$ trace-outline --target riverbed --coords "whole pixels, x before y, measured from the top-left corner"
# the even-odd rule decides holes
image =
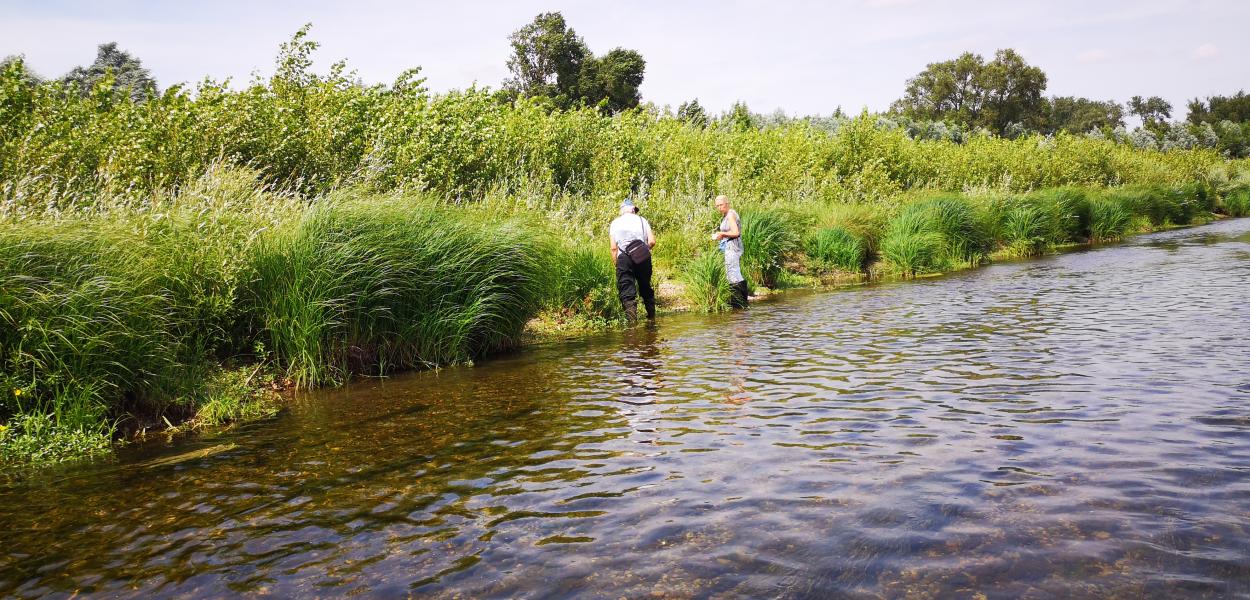
[[[277,417],[214,435],[125,448],[114,460],[8,475],[0,484],[0,595],[215,598],[241,593],[282,597],[784,597],[1246,597],[1250,583],[1250,218],[1137,237],[1129,242],[921,280],[797,294],[730,315],[664,317],[658,324],[534,348],[462,367],[373,380],[301,396]]]

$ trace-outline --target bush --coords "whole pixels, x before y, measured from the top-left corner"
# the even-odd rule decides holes
[[[1053,226],[1046,211],[1036,206],[1024,204],[1015,207],[1007,212],[1002,228],[1004,243],[1013,254],[1019,256],[1033,256],[1043,253],[1048,247],[1050,243],[1049,235],[1053,234]]]
[[[1250,216],[1250,187],[1238,187],[1229,191],[1224,197],[1221,203],[1223,212],[1233,217],[1241,217]]]

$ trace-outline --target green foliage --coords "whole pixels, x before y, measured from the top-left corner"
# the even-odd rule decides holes
[[[540,308],[548,257],[537,241],[513,222],[493,223],[446,209],[417,206],[403,199],[335,197],[316,205],[297,222],[263,241],[250,261],[251,278],[243,300],[268,347],[272,349],[290,379],[303,386],[342,381],[350,374],[466,362],[487,352],[517,344],[524,325]]]
[[[843,227],[828,227],[815,230],[807,238],[804,245],[806,253],[816,264],[825,269],[837,269],[849,272],[859,272],[863,270],[867,257],[867,247],[863,240]]]
[[[1250,95],[1246,94],[1244,90],[1240,90],[1233,96],[1209,96],[1205,101],[1195,98],[1188,103],[1187,121],[1192,124],[1207,123],[1218,123],[1222,121],[1229,121],[1239,123],[1250,121]]]
[[[701,253],[684,264],[680,270],[685,298],[692,310],[705,313],[722,312],[729,309],[729,299],[731,294],[725,272],[724,258],[722,252],[709,250]]]
[[[1172,105],[1161,97],[1153,96],[1146,98],[1139,96],[1133,96],[1127,104],[1129,113],[1142,119],[1144,126],[1148,129],[1155,129],[1163,125],[1171,115]]]
[[[743,215],[741,237],[743,244],[742,266],[744,274],[752,286],[759,285],[770,288],[775,288],[787,255],[797,249],[799,240],[796,222],[792,215],[785,214],[777,210],[756,210]]]
[[[115,41],[99,45],[96,59],[91,65],[84,67],[76,67],[61,79],[67,88],[77,91],[82,97],[88,97],[99,86],[118,91],[127,95],[134,101],[140,101],[157,92],[156,82],[138,58],[119,48]]]
[[[581,104],[594,107],[601,104],[610,111],[617,112],[638,106],[640,100],[639,89],[644,77],[645,61],[638,52],[617,47],[601,57],[594,56],[579,35],[568,26],[560,12],[541,13],[530,23],[513,33],[509,38],[514,53],[507,62],[511,77],[504,85],[522,96],[550,98],[559,108],[567,108]]]
[[[1046,251],[1050,243],[1049,234],[1053,231],[1047,213],[1037,206],[1024,204],[1015,207],[1007,212],[1003,226],[1003,240],[1013,254],[1020,256],[1032,256],[1041,254]]]
[[[941,234],[931,230],[928,216],[918,211],[907,211],[890,221],[880,243],[880,254],[887,264],[905,276],[913,276],[941,270],[946,266],[944,261],[945,241]]]
[[[1089,204],[1090,214],[1089,236],[1091,242],[1100,242],[1113,241],[1121,238],[1127,233],[1131,222],[1132,214],[1125,205],[1111,198],[1100,197],[1092,199]]]
[[[681,103],[677,111],[676,117],[680,120],[700,128],[705,127],[708,123],[708,117],[705,110],[696,98],[690,101]]]
[[[924,71],[908,81],[904,97],[894,104],[893,110],[911,118],[935,121],[949,121],[969,127],[983,127],[1000,134],[1007,132],[1010,124],[1020,124],[1041,114],[1043,106],[1042,92],[1046,89],[1047,77],[1039,68],[1028,65],[1018,53],[1011,49],[999,49],[993,60],[986,62],[980,55],[967,52],[952,60],[929,64]]]
[[[1221,204],[1224,212],[1230,216],[1237,217],[1243,217],[1250,216],[1250,187],[1238,187],[1231,190],[1223,199]]]
[[[562,250],[563,254],[557,261],[560,270],[554,300],[558,307],[574,313],[607,320],[618,320],[624,317],[616,292],[615,271],[608,250],[599,250],[604,244],[590,246],[582,245]]]
[[[1099,101],[1080,97],[1064,96],[1044,99],[1044,118],[1039,128],[1042,133],[1051,134],[1061,131],[1077,134],[1083,134],[1095,130],[1107,130],[1124,126],[1124,107],[1115,101]]]

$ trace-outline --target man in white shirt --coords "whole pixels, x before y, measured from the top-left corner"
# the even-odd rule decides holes
[[[655,319],[655,305],[654,292],[651,285],[652,265],[650,251],[657,242],[648,221],[639,215],[632,199],[627,199],[621,204],[620,215],[610,223],[609,231],[611,255],[616,267],[618,294],[628,320],[633,321],[637,319],[636,296],[642,297],[648,319]]]

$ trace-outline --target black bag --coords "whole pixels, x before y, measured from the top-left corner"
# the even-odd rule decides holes
[[[647,243],[640,240],[634,240],[625,248],[625,252],[634,264],[641,264],[650,260],[651,256],[650,248]]]

